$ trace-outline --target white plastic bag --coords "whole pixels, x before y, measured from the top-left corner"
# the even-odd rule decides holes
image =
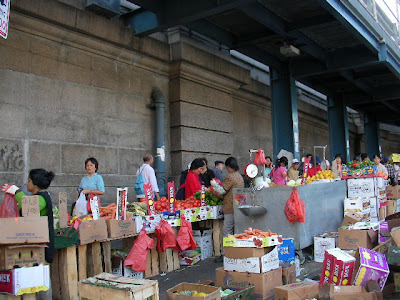
[[[81,192],[77,201],[73,212],[73,216],[76,216],[78,217],[89,214],[88,213],[87,206],[87,203],[85,195],[83,192]]]

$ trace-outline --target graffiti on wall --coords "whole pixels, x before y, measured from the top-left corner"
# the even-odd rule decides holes
[[[24,165],[23,154],[18,144],[10,144],[3,146],[0,150],[0,168],[5,171],[19,171],[23,170]]]

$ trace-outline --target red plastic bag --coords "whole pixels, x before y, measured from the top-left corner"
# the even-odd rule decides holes
[[[139,272],[145,272],[146,268],[146,264],[147,256],[149,249],[154,248],[154,241],[146,234],[146,230],[142,229],[134,243],[134,244],[130,252],[124,262],[124,266],[131,266],[132,270]]]
[[[19,217],[19,212],[17,203],[13,196],[7,193],[5,193],[4,200],[2,204],[0,204],[0,218],[4,218]]]
[[[181,226],[176,238],[176,246],[175,250],[179,252],[181,251],[188,250],[195,250],[197,247],[197,245],[193,238],[193,232],[192,227],[190,222],[186,221],[186,220],[183,214],[183,218],[181,220]]]
[[[263,149],[259,148],[261,149],[258,149],[254,159],[253,164],[258,165],[256,166],[261,166],[266,164],[267,163],[265,157],[265,155]]]
[[[175,248],[176,246],[175,235],[170,224],[166,221],[165,220],[161,220],[160,225],[156,227],[155,231],[155,235],[157,238],[157,243],[156,248],[157,252],[165,252],[165,250],[171,248]]]
[[[298,221],[302,223],[306,222],[305,221],[305,208],[304,201],[299,198],[297,187],[294,187],[290,196],[286,203],[285,208],[285,214],[289,222],[292,223]]]

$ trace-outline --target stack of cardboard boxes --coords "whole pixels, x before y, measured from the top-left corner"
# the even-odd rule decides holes
[[[279,265],[278,249],[277,245],[282,243],[282,238],[278,239],[278,237],[269,241],[260,239],[260,243],[256,242],[241,243],[239,239],[237,244],[230,240],[234,237],[224,238],[224,267],[216,269],[216,284],[222,288],[236,290],[244,288],[251,284],[255,286],[254,291],[254,297],[258,299],[267,299],[274,296],[274,287],[282,285],[282,269]]]
[[[197,250],[189,250],[183,251],[179,254],[180,260],[180,265],[193,265],[200,261],[200,260],[204,260],[213,256],[213,237],[212,239],[213,229],[206,229],[202,230],[193,230],[193,237],[197,245]]]
[[[49,268],[45,260],[45,253],[46,243],[49,242],[48,217],[40,217],[39,202],[38,196],[31,196],[22,198],[22,217],[10,218],[0,218],[0,251],[0,293],[15,295],[19,295],[39,292],[48,290],[50,285]]]
[[[386,193],[388,201],[388,215],[391,215],[395,213],[400,212],[400,185],[395,185],[397,186],[387,186],[386,189]]]

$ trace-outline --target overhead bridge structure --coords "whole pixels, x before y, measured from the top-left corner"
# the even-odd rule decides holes
[[[293,152],[299,158],[299,136],[296,91],[295,80],[328,95],[328,113],[331,154],[342,153],[349,159],[349,138],[347,120],[347,106],[364,114],[364,125],[367,152],[371,155],[380,152],[379,129],[379,122],[400,126],[400,70],[398,4],[393,7],[380,6],[375,0],[195,0],[128,0],[139,7],[124,16],[126,24],[135,29],[138,36],[144,36],[179,25],[201,34],[230,49],[235,50],[269,66],[271,75],[272,113],[275,156],[282,148]]]

